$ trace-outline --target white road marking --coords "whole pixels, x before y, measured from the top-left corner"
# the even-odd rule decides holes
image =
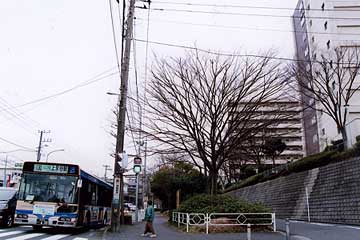
[[[26,225],[21,225],[17,227],[24,228],[32,228],[32,226]]]
[[[336,225],[332,224],[320,223],[310,223],[314,225],[323,226],[333,227]]]
[[[312,240],[312,239],[305,237],[297,235],[291,235],[290,239],[291,237],[291,240]]]
[[[77,237],[72,240],[88,240],[88,238]]]
[[[3,237],[12,235],[24,233],[24,231],[7,231],[9,232],[0,233],[0,237]]]
[[[302,236],[296,235],[291,235],[290,238],[292,240],[312,240],[312,239]],[[281,235],[286,236],[286,233],[281,231],[282,232],[279,232]]]
[[[51,236],[49,237],[41,239],[43,240],[57,240],[70,236],[70,234],[58,234],[56,235]]]
[[[353,229],[360,230],[360,227],[352,226],[338,226],[344,228],[349,228]]]
[[[28,234],[20,236],[7,239],[8,240],[22,240],[29,239],[37,237],[44,235],[44,233],[30,233],[32,234]]]

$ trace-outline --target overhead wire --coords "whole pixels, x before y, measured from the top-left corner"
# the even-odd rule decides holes
[[[286,10],[295,11],[304,10],[306,9],[298,8],[278,7],[258,6],[243,5],[231,4],[217,4],[199,3],[179,2],[159,1],[152,1],[152,3],[157,4],[181,5],[192,6],[210,7],[229,8],[234,8],[255,9],[276,10]],[[325,12],[329,11],[333,12],[334,11],[338,12],[347,11],[360,11],[360,10],[352,9],[340,9],[342,10],[332,9],[312,8],[306,11],[318,11]]]
[[[330,32],[322,32],[306,31],[286,30],[279,29],[265,28],[250,27],[231,25],[205,24],[199,23],[189,22],[160,19],[152,19],[152,21],[164,22],[165,23],[179,24],[204,27],[218,28],[241,29],[248,30],[263,31],[280,32],[301,33],[317,34],[322,35],[338,35],[338,33]],[[359,36],[360,36],[360,34],[354,33],[343,33],[340,35]],[[146,19],[142,18],[137,18],[137,20],[143,21],[147,21]]]
[[[3,103],[0,103],[0,104],[6,108],[6,110],[4,110],[16,118],[26,123],[26,124],[30,124],[37,127],[41,125],[40,123],[34,120],[29,117],[25,116],[25,113],[23,112],[19,112],[15,109],[14,108],[15,106],[10,103],[5,99],[2,97],[0,97],[0,101]]]
[[[80,83],[72,87],[67,89],[50,95],[40,98],[34,100],[15,106],[12,108],[6,108],[9,109],[16,109],[20,108],[37,103],[46,101],[47,100],[52,99],[70,92],[79,88],[81,88],[92,84],[100,81],[107,78],[115,75],[119,73],[117,71],[113,72],[106,75],[103,75],[108,72],[109,72],[115,68],[117,67],[113,67],[113,68],[107,70],[97,75],[82,83]],[[4,111],[6,110],[0,110],[0,113]]]
[[[244,16],[262,17],[281,18],[301,18],[301,16],[281,15],[268,14],[250,13],[227,12],[215,11],[194,10],[183,9],[165,8],[152,8],[151,10],[155,11],[174,12],[193,13],[208,14],[223,15]],[[360,18],[356,17],[331,17],[311,16],[306,16],[306,18],[313,19],[335,20],[360,20]]]
[[[27,147],[25,146],[14,142],[6,139],[2,137],[0,137],[0,141],[1,139],[2,141],[15,146],[28,150],[34,150],[33,148]]]
[[[116,38],[114,22],[113,15],[112,4],[111,0],[107,1],[109,2],[110,13],[111,19],[112,30],[113,40],[115,50],[116,60],[118,70],[119,74],[121,71],[120,67],[120,63],[118,51]]]
[[[136,41],[133,41],[133,55],[134,61],[133,59],[134,69],[135,78],[136,90],[136,97],[137,107],[139,119],[139,123],[140,125],[141,119],[140,121],[141,115],[141,107],[139,98],[139,94],[138,77],[137,62],[136,58],[137,56],[136,45]],[[140,154],[141,138],[141,130],[139,130],[138,133],[139,150],[138,151]],[[133,38],[136,38],[136,21],[134,21],[133,24]],[[139,129],[141,129],[141,126],[139,125]],[[133,111],[132,114],[134,115]]]
[[[171,47],[180,48],[199,51],[200,52],[217,55],[223,56],[234,57],[245,57],[264,58],[287,61],[299,62],[312,63],[318,63],[322,64],[323,62],[322,61],[312,60],[306,60],[296,59],[284,57],[269,56],[253,54],[241,54],[231,53],[217,52],[209,50],[202,49],[200,48],[183,45],[177,44],[167,43],[155,41],[148,41],[141,39],[132,39],[139,42],[147,43],[145,42],[147,42],[152,44]],[[350,64],[354,64],[356,63],[354,63],[348,62],[343,64],[347,65]]]

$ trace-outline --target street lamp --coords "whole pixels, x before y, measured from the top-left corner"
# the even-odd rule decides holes
[[[48,153],[46,158],[46,162],[48,162],[48,159],[49,155],[56,152],[65,151],[65,149],[57,149],[55,150],[54,150]]]

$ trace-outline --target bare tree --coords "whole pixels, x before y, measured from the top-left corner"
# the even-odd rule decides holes
[[[197,51],[187,52],[186,57],[180,58],[157,59],[152,70],[152,79],[150,83],[145,101],[146,105],[142,130],[150,140],[156,140],[159,144],[156,149],[162,153],[187,153],[195,165],[199,167],[204,167],[209,177],[209,192],[216,195],[217,187],[218,173],[225,162],[229,159],[229,155],[245,141],[249,139],[262,129],[273,122],[276,117],[272,115],[264,119],[264,112],[260,110],[266,103],[277,100],[281,97],[279,93],[285,84],[282,84],[283,72],[280,68],[280,63],[273,60],[271,54],[264,58],[238,57],[224,57],[219,55],[201,54]],[[258,118],[263,118],[262,122],[253,120]]]
[[[349,48],[339,47],[332,50],[330,54],[327,56],[322,55],[320,61],[314,61],[310,63],[301,62],[291,67],[291,74],[296,77],[298,85],[302,95],[314,100],[305,106],[316,110],[321,111],[328,115],[335,123],[338,129],[341,134],[345,149],[348,148],[348,144],[346,126],[348,115],[347,109],[354,94],[360,89],[360,85],[355,85],[355,79],[359,76],[360,66],[360,48]]]

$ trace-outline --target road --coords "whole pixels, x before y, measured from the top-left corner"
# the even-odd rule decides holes
[[[80,240],[97,239],[101,239],[101,230],[92,230],[88,231],[82,230],[71,231],[64,229],[61,230],[49,228],[45,228],[40,231],[34,231],[31,226],[18,226],[11,228],[0,228],[0,240],[6,239],[7,240],[25,240],[29,239],[34,240]]]
[[[304,240],[356,240],[360,239],[360,226],[343,225],[337,224],[314,223],[310,223],[298,221],[290,221],[290,227],[291,239]],[[285,221],[277,219],[277,227],[279,231],[285,232]]]

